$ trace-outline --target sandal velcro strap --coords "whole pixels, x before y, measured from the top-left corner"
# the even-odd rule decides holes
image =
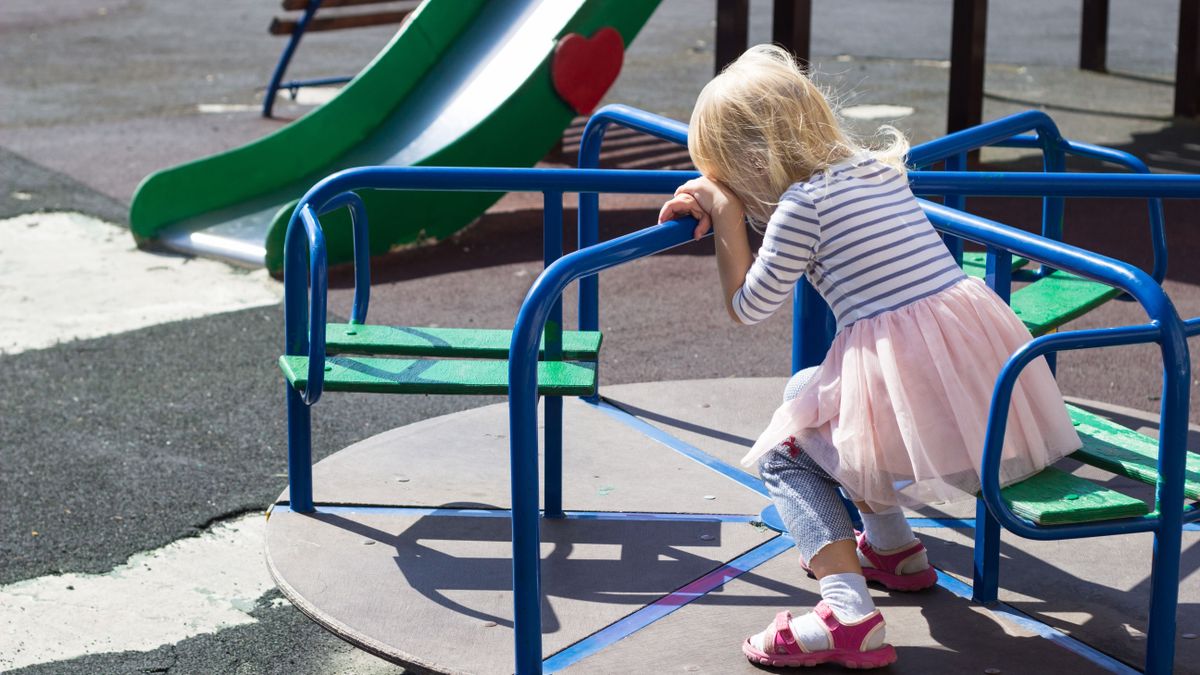
[[[789,647],[795,646],[798,643],[791,630],[790,623],[792,617],[789,611],[785,610],[780,612],[776,615],[774,627],[776,635],[775,641],[777,645],[780,640]]]

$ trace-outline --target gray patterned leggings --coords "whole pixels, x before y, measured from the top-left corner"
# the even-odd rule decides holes
[[[785,525],[793,538],[803,559],[809,562],[825,545],[844,539],[854,540],[854,528],[838,489],[840,485],[795,443],[780,443],[762,457],[759,466],[760,473]],[[797,372],[789,381],[784,391],[784,401],[791,400],[814,374],[815,367]],[[826,443],[817,436],[805,443]]]

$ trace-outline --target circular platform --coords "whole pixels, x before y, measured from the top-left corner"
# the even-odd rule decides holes
[[[788,538],[763,525],[759,515],[770,504],[758,479],[742,471],[737,463],[779,402],[785,378],[688,381],[609,386],[600,405],[567,398],[564,408],[564,504],[568,517],[541,521],[544,671],[761,673],[740,655],[743,636],[763,628],[779,609],[809,607],[818,599],[816,582],[801,574]],[[397,664],[444,673],[512,673],[513,667],[507,405],[497,404],[426,420],[361,441],[314,465],[315,514],[291,513],[285,491],[271,511],[267,527],[267,558],[272,575],[285,595],[301,610],[341,638]],[[876,597],[888,618],[888,636],[902,656],[889,672],[981,672],[990,667],[1009,672],[1092,671],[1095,663],[1039,634],[1039,628],[1003,619],[966,601],[962,582],[945,573],[941,585],[926,593]],[[971,502],[923,523],[969,561]],[[931,542],[931,559],[951,552]]]

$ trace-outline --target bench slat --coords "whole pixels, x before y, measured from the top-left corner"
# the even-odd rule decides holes
[[[1149,484],[1156,484],[1158,477],[1157,466],[1158,444],[1156,440],[1115,423],[1100,416],[1068,404],[1068,411],[1084,444],[1083,448],[1072,454],[1073,458],[1096,467]],[[1189,499],[1200,500],[1200,455],[1189,451],[1186,457],[1184,494]]]
[[[364,27],[396,23],[400,23],[410,14],[412,10],[400,10],[396,11],[344,15],[332,17],[316,17],[312,18],[306,28],[306,32],[325,31]],[[298,21],[289,19],[273,18],[269,28],[269,33],[273,35],[290,35],[295,31]]]
[[[336,7],[389,3],[397,2],[399,0],[321,0],[320,9]],[[302,11],[308,8],[308,0],[283,0],[281,5],[284,10],[295,11]]]
[[[499,329],[473,329],[430,327],[397,327],[378,325],[355,325],[344,323],[331,323],[326,326],[326,353],[438,357],[483,358],[507,359],[511,340],[511,331]],[[563,331],[563,360],[597,361],[603,335],[598,331]]]
[[[1080,316],[1118,295],[1119,290],[1106,285],[1085,279],[1057,269],[1047,276],[1037,280],[1022,288],[1013,291],[1010,304],[1017,315],[1035,337],[1047,333]]]
[[[1018,515],[1041,525],[1057,525],[1145,515],[1151,510],[1144,502],[1049,466],[1036,475],[1021,482],[1004,488],[1001,493],[1006,504]]]
[[[359,357],[327,357],[324,378],[324,391],[405,394],[448,394],[503,395],[508,393],[508,361],[406,359]],[[594,394],[596,390],[596,364],[561,361],[543,361],[538,363],[538,390],[542,395],[582,396]],[[279,365],[290,384],[301,391],[307,384],[308,357],[303,356],[285,356],[280,356]]]

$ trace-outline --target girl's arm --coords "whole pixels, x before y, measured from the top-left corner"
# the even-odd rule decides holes
[[[660,223],[677,215],[693,215],[700,221],[695,232],[695,238],[699,240],[712,226],[714,234],[719,276],[723,291],[724,306],[732,319],[739,323],[744,323],[734,309],[733,300],[738,291],[742,287],[753,260],[745,227],[743,206],[738,198],[716,182],[702,177],[686,183],[677,190],[675,198],[664,204],[659,217]]]
[[[740,202],[735,199],[720,200],[715,204],[712,216],[717,263],[722,289],[725,309],[731,318],[739,324],[743,323],[734,308],[734,298],[745,282],[746,276],[753,263],[743,212]]]

